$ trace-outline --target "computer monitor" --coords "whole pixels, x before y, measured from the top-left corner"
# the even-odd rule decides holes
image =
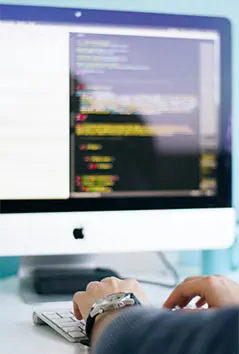
[[[235,223],[231,197],[231,143],[228,139],[231,115],[231,28],[227,19],[221,18],[65,8],[0,5],[0,167],[0,255],[30,255],[89,254],[100,252],[140,251],[223,248],[233,243]]]

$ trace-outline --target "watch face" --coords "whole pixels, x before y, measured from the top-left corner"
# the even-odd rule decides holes
[[[105,297],[94,304],[91,310],[90,314],[91,318],[103,312],[121,308],[128,305],[134,305],[134,299],[132,298],[130,293],[126,293],[122,292],[120,293],[112,294]]]
[[[97,302],[97,304],[102,304],[100,305],[108,304],[112,302],[119,301],[126,297],[125,296],[126,294],[122,292],[123,293],[120,293],[109,295]]]
[[[120,300],[125,297],[126,294],[122,292],[123,293],[119,293],[110,295],[107,297],[108,301],[111,301]]]

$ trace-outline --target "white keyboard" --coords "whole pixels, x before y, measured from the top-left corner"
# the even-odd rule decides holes
[[[33,323],[36,325],[47,325],[57,332],[63,337],[70,342],[75,343],[81,343],[88,346],[88,340],[85,331],[85,321],[82,320],[80,321],[76,319],[72,310],[70,309],[61,309],[59,310],[49,310],[42,312],[33,312]],[[195,308],[195,305],[189,304],[186,308]],[[174,310],[178,310],[179,308],[175,306]]]
[[[80,321],[76,319],[72,310],[63,309],[59,310],[55,310],[40,312],[33,312],[33,323],[36,325],[47,325],[57,332],[67,340],[70,342],[77,343],[87,344],[87,338],[85,332],[85,321]]]

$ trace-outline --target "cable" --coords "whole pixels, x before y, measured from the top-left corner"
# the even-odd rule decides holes
[[[171,273],[174,280],[174,281],[171,285],[169,282],[169,284],[156,281],[152,281],[141,279],[137,279],[140,283],[145,284],[153,285],[162,287],[166,288],[171,289],[176,287],[180,281],[180,279],[179,275],[177,271],[174,267],[169,261],[166,257],[163,252],[157,252],[157,254],[161,260],[161,261],[166,269],[168,269],[170,273]]]

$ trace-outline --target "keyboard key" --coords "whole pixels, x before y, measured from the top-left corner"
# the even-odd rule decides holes
[[[60,323],[60,327],[65,328],[72,328],[76,329],[80,328],[78,324],[78,323],[72,321],[70,322]]]
[[[58,312],[57,314],[62,318],[69,318],[73,315],[69,312],[63,312],[65,313]]]
[[[84,321],[78,321],[77,323],[80,329],[84,331],[85,331],[85,328],[86,326]]]
[[[78,332],[79,331],[77,327],[62,327],[63,330],[68,333],[70,332],[74,332],[77,331]],[[81,330],[80,332],[82,333]]]
[[[74,321],[79,321],[73,316],[69,317]]]
[[[57,313],[53,313],[43,312],[43,315],[47,318],[51,320],[60,319],[60,317]]]
[[[72,310],[73,309],[59,309],[54,312],[52,311],[46,311],[41,313],[35,314],[35,318],[37,316],[44,322],[57,331],[61,334],[65,333],[64,337],[69,340],[77,343],[82,339],[86,338],[85,327],[85,321],[76,319]],[[36,321],[33,322],[36,324]],[[38,325],[38,320],[37,323]]]
[[[62,326],[64,325],[62,324],[67,324],[67,323],[72,325],[73,323],[74,325],[74,321],[72,319],[68,318],[60,318],[56,319],[53,319],[52,322],[56,324],[58,324]]]
[[[73,331],[68,333],[70,337],[71,336],[72,338],[76,338],[83,337],[86,336],[80,331]]]

